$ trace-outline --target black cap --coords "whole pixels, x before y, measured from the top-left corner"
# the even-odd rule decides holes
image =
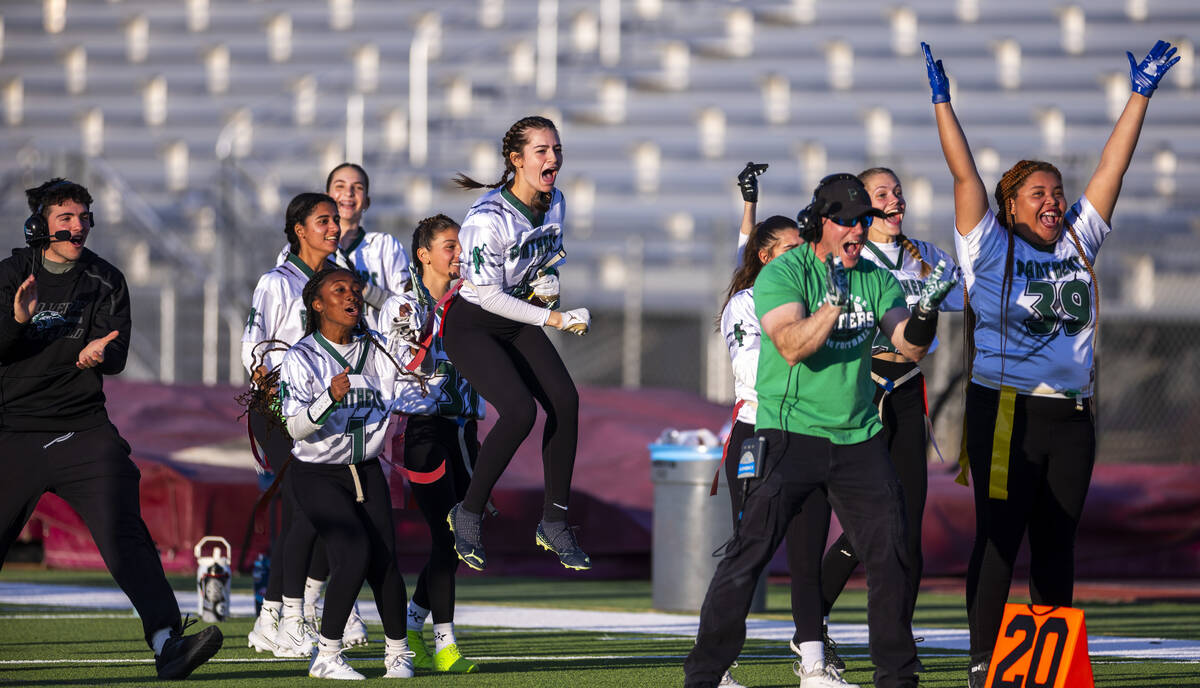
[[[866,188],[858,178],[850,174],[839,174],[826,177],[818,187],[814,196],[813,208],[821,217],[830,217],[848,223],[864,216],[886,217],[886,213],[873,207]]]

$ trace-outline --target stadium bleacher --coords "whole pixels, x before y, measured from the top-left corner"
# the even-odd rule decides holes
[[[1200,257],[1188,248],[1200,229],[1200,101],[1194,88],[1200,8],[1193,0],[999,1],[665,0],[445,0],[435,4],[361,0],[242,1],[44,0],[0,7],[0,80],[5,122],[0,143],[0,209],[17,219],[25,214],[20,190],[54,173],[78,177],[97,195],[100,229],[92,242],[129,274],[139,329],[129,376],[184,381],[240,381],[235,343],[256,277],[268,268],[280,244],[282,206],[294,193],[319,187],[330,165],[347,155],[347,98],[363,95],[363,162],[374,180],[367,224],[405,238],[417,219],[440,211],[460,218],[474,197],[449,184],[454,172],[495,175],[500,137],[512,121],[531,112],[552,113],[559,122],[566,155],[561,183],[571,209],[565,291],[619,321],[626,294],[610,267],[625,256],[630,237],[640,237],[641,298],[647,332],[682,317],[692,325],[671,337],[654,333],[642,345],[680,348],[675,356],[645,349],[643,359],[668,358],[665,371],[643,364],[641,382],[713,391],[727,386],[727,370],[705,364],[714,346],[710,321],[732,262],[732,236],[742,208],[732,179],[745,160],[770,162],[760,214],[795,214],[822,173],[886,164],[925,192],[910,199],[911,234],[950,246],[951,188],[938,145],[917,40],[931,42],[955,83],[955,106],[976,151],[990,149],[999,169],[980,164],[987,183],[1021,157],[1048,157],[1062,168],[1071,194],[1080,194],[1111,128],[1109,82],[1126,78],[1125,50],[1141,55],[1158,38],[1180,43],[1183,58],[1156,95],[1114,219],[1116,230],[1100,259],[1105,313],[1144,319],[1197,317],[1198,305],[1174,295],[1200,287]],[[411,159],[409,58],[417,36],[429,38],[428,153],[425,161]],[[556,16],[553,95],[537,96],[538,32],[542,7]],[[594,333],[595,341],[567,353],[569,364],[593,371],[576,352],[622,347],[620,325]],[[1155,280],[1133,281],[1128,265],[1149,260]],[[1050,108],[1060,114],[1061,139],[1039,123]],[[610,20],[614,7],[620,11],[619,51],[611,52]],[[588,382],[611,383],[621,376],[599,370]]]

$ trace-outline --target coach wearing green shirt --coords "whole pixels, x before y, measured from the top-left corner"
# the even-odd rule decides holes
[[[939,263],[912,312],[907,308],[900,284],[888,271],[859,259],[871,220],[878,216],[861,182],[851,174],[825,177],[797,219],[806,243],[766,264],[754,285],[755,306],[763,334],[756,388],[759,403],[755,435],[767,441],[758,477],[749,480],[743,514],[732,543],[716,571],[703,604],[696,645],[685,662],[686,687],[714,687],[739,654],[745,638],[745,621],[755,584],[809,493],[822,488],[867,571],[871,658],[876,666],[875,685],[881,688],[916,687],[919,664],[911,630],[912,609],[907,590],[910,567],[905,548],[903,498],[882,437],[870,372],[870,348],[878,329],[906,356],[915,362],[924,356],[936,330],[937,306],[957,280],[942,277],[945,267]],[[802,685],[846,685],[835,668],[821,667],[818,675],[805,671]]]

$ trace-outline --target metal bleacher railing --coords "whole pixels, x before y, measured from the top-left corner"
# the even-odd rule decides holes
[[[725,401],[733,389],[727,359],[711,323],[732,267],[732,244],[741,207],[732,179],[745,160],[769,162],[759,214],[795,214],[821,175],[883,164],[898,170],[909,196],[908,233],[950,247],[951,188],[937,142],[917,42],[932,42],[953,78],[955,103],[987,183],[1022,156],[1052,159],[1063,170],[1070,194],[1080,194],[1128,90],[1124,50],[1140,54],[1161,37],[1178,44],[1183,58],[1156,95],[1098,267],[1103,285],[1101,376],[1104,422],[1101,457],[1171,460],[1200,454],[1200,443],[1183,432],[1200,412],[1200,395],[1179,381],[1197,378],[1200,269],[1200,136],[1195,57],[1200,11],[1194,0],[953,0],[740,0],[444,0],[436,4],[379,0],[116,0],[41,0],[0,6],[1,210],[23,218],[20,190],[52,174],[76,175],[91,187],[102,223],[92,242],[130,277],[137,334],[129,376],[181,382],[243,382],[237,343],[254,283],[283,245],[281,212],[293,193],[319,188],[329,168],[345,159],[361,161],[373,176],[368,226],[407,239],[417,219],[440,211],[460,219],[473,197],[448,183],[457,170],[488,181],[499,176],[498,141],[512,120],[537,111],[558,121],[566,153],[560,184],[568,200],[570,270],[564,272],[564,294],[597,314],[593,335],[561,344],[580,383],[679,386]],[[931,399],[950,389],[938,427],[953,429],[958,402],[950,385],[960,368],[955,318],[946,318],[941,354],[930,361]]]

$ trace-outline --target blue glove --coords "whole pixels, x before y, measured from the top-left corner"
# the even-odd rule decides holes
[[[950,102],[950,85],[941,60],[934,60],[930,50],[930,46],[922,41],[921,46],[924,53],[929,82],[932,92],[932,103]]]
[[[1127,51],[1127,55],[1130,65],[1130,74],[1132,91],[1149,98],[1157,88],[1158,84],[1169,69],[1181,59],[1175,55],[1177,49],[1173,47],[1166,41],[1159,40],[1140,63],[1136,63],[1133,54]]]

